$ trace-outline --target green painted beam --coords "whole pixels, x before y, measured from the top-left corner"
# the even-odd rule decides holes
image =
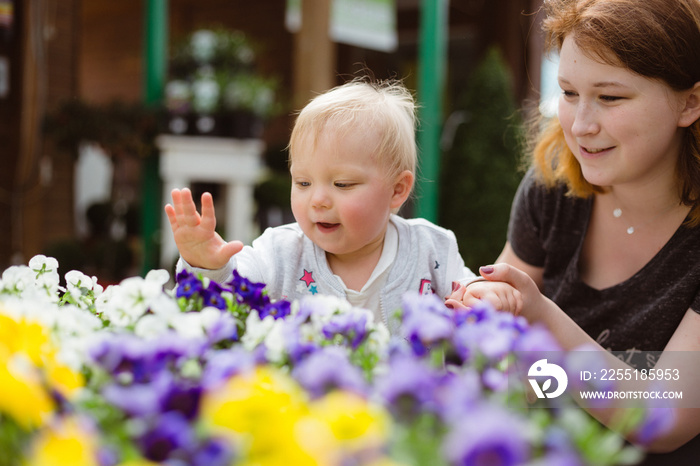
[[[439,200],[440,147],[439,144],[442,127],[442,101],[445,83],[449,0],[422,0],[421,5],[418,83],[419,118],[420,122],[417,138],[419,153],[419,171],[417,189],[416,216],[435,222],[437,219]]]
[[[167,72],[168,50],[168,0],[146,0],[144,15],[143,79],[144,101],[146,105],[157,107],[161,101]],[[158,267],[159,263],[159,257],[161,206],[161,193],[159,171],[159,155],[155,153],[146,157],[142,165],[141,214],[142,242],[142,274],[145,275],[148,271]]]

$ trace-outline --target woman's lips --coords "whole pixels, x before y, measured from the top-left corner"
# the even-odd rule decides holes
[[[602,155],[606,154],[614,148],[614,146],[601,149],[592,148],[588,148],[580,145],[580,152],[583,156],[590,157],[598,157]]]

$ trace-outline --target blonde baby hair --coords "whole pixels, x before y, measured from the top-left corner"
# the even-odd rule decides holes
[[[416,119],[416,104],[410,91],[398,80],[371,81],[367,78],[357,78],[315,97],[299,112],[294,125],[289,143],[290,163],[306,138],[311,137],[314,145],[325,131],[334,131],[339,136],[355,131],[365,134],[373,134],[378,136],[378,143],[376,147],[368,147],[374,154],[378,162],[386,167],[388,176],[393,177],[408,169],[415,176],[417,160],[417,152],[415,139]]]

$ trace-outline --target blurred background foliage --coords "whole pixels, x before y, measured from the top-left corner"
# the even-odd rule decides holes
[[[479,266],[493,263],[505,244],[510,207],[516,190],[523,173],[521,161],[522,123],[512,88],[511,75],[500,51],[492,47],[474,70],[468,82],[464,83],[461,94],[456,97],[454,107],[444,126],[440,187],[440,203],[438,224],[455,232],[461,254],[467,266],[476,271]]]

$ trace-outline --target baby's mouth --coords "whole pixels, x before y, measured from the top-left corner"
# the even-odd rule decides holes
[[[336,228],[338,225],[339,227],[339,223],[332,223],[320,222],[315,223],[323,230],[328,230]]]

